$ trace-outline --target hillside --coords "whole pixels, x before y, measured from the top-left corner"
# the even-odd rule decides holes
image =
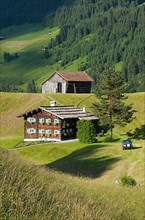
[[[58,34],[59,30],[58,28],[43,28],[39,25],[26,24],[21,26],[13,26],[2,30],[3,35],[7,36],[6,40],[0,42],[1,46],[0,59],[1,65],[0,63],[1,73],[1,82],[4,82],[1,86],[4,91],[7,90],[12,91],[16,89],[16,88],[21,91],[27,91],[27,85],[32,79],[39,82],[38,84],[40,87],[40,83],[51,73],[57,68],[57,65],[51,66],[50,65],[45,57],[45,51],[42,51],[42,46],[47,46],[48,42]],[[19,57],[18,58],[7,63],[7,62],[3,63],[3,56],[4,52],[8,52],[11,54],[18,53]],[[14,88],[16,84],[18,87]],[[48,34],[51,33],[51,35]]]
[[[20,0],[1,0],[0,15],[0,28],[1,28],[13,25],[20,25],[26,23],[40,23],[48,13],[51,14],[53,14],[60,6],[73,3],[73,1],[71,0],[60,0],[62,1],[56,0],[51,1],[45,0],[40,0],[42,1],[36,0],[30,0],[28,1],[24,0],[18,1]]]
[[[75,105],[75,103],[81,107],[86,104],[87,109],[91,111],[92,104],[96,99],[94,94],[76,94],[78,95],[72,94],[39,94],[17,93],[1,93],[1,117],[0,121],[1,127],[1,144],[10,148],[15,146],[19,142],[23,140],[23,120],[16,118],[17,115],[33,108],[37,107],[41,105],[50,105],[50,100],[56,100],[58,105]],[[136,128],[141,133],[143,128],[140,126],[144,126],[145,122],[144,115],[144,106],[143,101],[145,97],[145,93],[136,93],[134,94],[129,94],[129,98],[127,102],[129,103],[133,103],[133,109],[137,111],[134,116],[135,116],[134,120],[124,128],[122,127],[116,127],[115,134],[122,138],[126,137],[126,132],[134,133]]]
[[[144,218],[143,187],[123,188],[114,184],[112,189],[112,185],[108,184],[104,185],[98,182],[76,177],[72,177],[68,175],[37,167],[25,160],[12,153],[0,148],[0,152],[1,170],[0,174],[3,174],[0,179],[1,192],[1,206],[0,215],[2,219],[31,219],[35,220],[42,219],[49,219],[47,218],[58,220],[62,219],[65,220],[69,219],[76,220],[76,219],[81,220],[96,219],[105,220],[114,219],[143,220]]]
[[[37,91],[40,91],[40,85],[54,70],[86,70],[94,79],[96,83],[103,70],[109,65],[114,65],[116,70],[120,71],[126,83],[126,92],[137,92],[144,91],[144,78],[143,76],[145,67],[144,62],[144,49],[143,45],[144,15],[144,1],[133,1],[127,0],[113,2],[114,0],[105,1],[103,0],[85,2],[81,1],[62,1],[63,6],[56,1],[52,7],[56,9],[52,16],[49,10],[45,19],[39,20],[39,25],[35,15],[36,11],[39,10],[38,4],[34,11],[31,15],[34,24],[24,16],[24,21],[31,23],[17,26],[11,26],[1,29],[1,35],[7,38],[0,42],[1,46],[0,65],[2,76],[0,80],[0,91],[11,91],[26,92],[28,89],[28,85],[33,79],[37,85]],[[16,58],[4,63],[4,52],[9,53],[12,57],[16,54]],[[42,46],[47,46],[49,50],[45,51],[40,50]],[[17,11],[23,5],[20,0]],[[29,10],[30,12],[33,4],[29,4]],[[44,6],[48,1],[43,0]],[[57,9],[58,5],[62,7]],[[47,34],[51,32],[51,36]]]

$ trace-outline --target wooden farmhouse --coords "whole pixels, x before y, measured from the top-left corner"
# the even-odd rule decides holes
[[[71,139],[75,139],[77,134],[77,121],[80,120],[92,120],[90,121],[98,120],[98,118],[91,114],[92,113],[87,112],[85,107],[82,109],[72,106],[55,106],[54,102],[52,100],[51,106],[41,106],[37,108],[19,115],[16,117],[23,117],[24,119],[24,141],[38,141],[42,140],[53,141],[58,141]]]
[[[55,72],[46,80],[42,83],[42,93],[90,93],[91,89],[91,84],[94,80],[85,72],[81,71],[83,72]]]

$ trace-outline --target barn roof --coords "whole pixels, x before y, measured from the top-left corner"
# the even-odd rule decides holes
[[[56,73],[60,76],[65,80],[69,82],[69,81],[78,82],[91,82],[95,81],[84,71],[70,72],[59,71],[61,72],[55,72],[46,80],[41,84],[43,84],[49,79]]]
[[[84,112],[83,109],[78,108],[73,106],[40,106],[39,108],[33,109],[32,110],[19,115],[16,117],[24,117],[30,115],[28,114],[32,114],[41,110],[48,112],[51,114],[52,114],[58,117],[58,118],[65,119],[73,118],[77,118],[81,120],[98,120],[98,117],[94,116],[92,113],[88,112]]]

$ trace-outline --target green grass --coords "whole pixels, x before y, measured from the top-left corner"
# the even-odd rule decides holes
[[[92,180],[88,178],[71,177],[70,175],[52,171],[51,169],[42,168],[35,166],[11,152],[9,152],[3,149],[0,149],[0,156],[2,172],[0,172],[2,175],[0,179],[1,206],[0,215],[2,219],[49,219],[61,220],[60,219],[66,220],[68,219],[77,220],[75,219],[82,220],[95,219],[106,220],[113,219],[144,220],[144,189],[141,187],[122,187],[114,183],[98,181],[98,179]],[[77,157],[81,158],[80,153]]]
[[[57,34],[58,36],[59,31],[59,27],[51,28],[45,28],[38,24],[36,25],[28,24],[24,24],[24,25],[8,27],[1,30],[1,35],[6,36],[6,40],[0,42],[1,51],[0,52],[0,57],[1,79],[1,83],[5,84],[16,85],[16,89],[21,90],[19,91],[27,92],[27,85],[32,79],[36,81],[38,91],[41,91],[41,83],[49,77],[54,71],[60,70],[71,71],[77,71],[82,62],[86,60],[86,57],[77,59],[73,61],[62,67],[59,62],[54,63],[49,59],[44,58],[44,51],[41,51],[41,45],[47,46],[51,38],[55,38]],[[8,63],[3,62],[3,52],[15,53],[17,52],[20,56],[19,58]],[[92,35],[89,35],[83,39],[88,41]],[[51,31],[51,35],[47,34]]]
[[[52,68],[48,63],[48,60],[44,58],[44,52],[40,50],[42,45],[47,46],[51,38],[55,38],[55,37],[59,32],[59,28],[43,28],[39,25],[31,25],[27,24],[19,27],[16,26],[4,29],[0,32],[5,36],[7,36],[5,40],[0,42],[1,46],[0,58],[0,62],[4,61],[3,60],[3,53],[8,52],[12,53],[16,52],[20,54],[20,57],[17,59],[8,63],[4,63],[0,64],[1,66],[1,81],[6,82],[12,84],[18,84],[22,82],[25,84],[33,79],[37,81],[46,74],[46,79],[56,68],[55,64]],[[49,31],[53,34],[48,35]],[[20,87],[24,89],[26,87],[22,86]]]
[[[145,93],[128,94],[129,96],[128,103],[133,103],[133,107],[137,111],[135,114],[136,118],[128,125],[124,128],[117,127],[114,129],[115,137],[121,140],[109,143],[103,143],[103,138],[99,138],[97,143],[93,144],[85,144],[77,142],[63,143],[48,143],[18,148],[17,147],[19,143],[23,146],[23,119],[16,118],[16,115],[41,105],[49,105],[50,100],[55,100],[60,105],[70,105],[79,104],[80,108],[85,104],[90,111],[92,104],[97,98],[92,94],[37,94],[15,93],[0,93],[1,109],[1,115],[0,119],[1,129],[1,146],[4,148],[9,148],[9,151],[0,148],[1,173],[0,182],[1,205],[0,216],[4,219],[49,219],[64,219],[84,220],[93,219],[108,220],[113,219],[144,220],[144,213],[144,150],[145,148],[143,140],[133,140],[135,149],[126,151],[122,151],[121,144],[122,139],[127,137],[126,132],[129,131],[133,132],[137,127],[139,128],[145,124],[144,117],[144,106],[143,102]],[[130,175],[136,180],[137,186],[129,188],[120,186],[115,183],[116,179],[123,173]]]
[[[19,93],[0,93],[1,106],[1,116],[0,120],[1,126],[1,139],[2,137],[1,144],[3,146],[8,146],[9,144],[9,135],[12,139],[14,138],[15,140],[17,136],[20,136],[22,141],[23,139],[23,119],[21,119],[16,117],[17,115],[33,108],[35,108],[41,105],[50,105],[50,101],[52,100],[56,100],[57,104],[60,105],[75,105],[75,103],[79,104],[80,102],[80,106],[86,105],[89,109],[91,105],[91,104],[95,99],[94,95],[90,94],[82,94],[84,95],[79,94],[75,96],[74,94],[69,94],[65,95],[65,100],[64,98],[64,94],[39,94]],[[85,100],[84,102],[82,101]]]
[[[17,146],[15,145],[23,140],[23,119],[16,118],[17,115],[33,108],[35,108],[41,105],[49,105],[51,100],[56,100],[58,105],[73,105],[77,104],[80,108],[81,106],[86,105],[88,111],[91,111],[91,105],[95,102],[96,98],[94,94],[40,94],[18,93],[0,93],[1,109],[1,116],[0,120],[1,126],[1,144],[2,146],[11,148]],[[116,126],[114,130],[114,134],[116,138],[127,138],[126,133],[128,132],[133,133],[136,128],[141,128],[141,126],[145,125],[144,112],[144,103],[145,93],[136,93],[132,94],[128,94],[129,98],[128,97],[127,103],[133,103],[133,108],[137,112],[133,115],[135,117],[131,123],[124,127],[120,127]],[[10,137],[15,144],[9,144]],[[16,143],[17,137],[20,137],[18,141],[19,142]]]
[[[51,28],[45,28],[40,25],[24,24],[26,25],[14,26],[5,28],[1,30],[1,35],[6,36],[6,40],[0,42],[1,51],[0,52],[0,58],[1,78],[1,82],[6,84],[15,85],[17,89],[21,89],[25,92],[27,92],[27,84],[33,79],[35,80],[39,91],[41,91],[41,83],[49,77],[54,71],[59,70],[63,70],[76,71],[82,60],[80,58],[74,61],[63,67],[58,62],[51,65],[51,60],[44,58],[44,51],[41,51],[41,45],[47,46],[51,38],[55,38],[59,31],[59,27]],[[15,53],[17,52],[20,56],[19,58],[8,63],[3,62],[3,52]],[[51,35],[47,34],[51,31]]]
[[[15,152],[22,156],[39,165],[44,165],[50,168],[66,173],[77,176],[80,176],[92,178],[99,178],[99,181],[106,182],[113,184],[120,175],[125,172],[130,175],[135,177],[137,183],[143,185],[145,180],[143,179],[144,173],[144,145],[143,141],[133,141],[135,149],[128,151],[123,151],[121,147],[121,140],[120,142],[108,143],[84,144],[77,142],[65,143],[53,144],[55,143],[37,145],[35,146],[23,147],[19,149],[15,149]]]

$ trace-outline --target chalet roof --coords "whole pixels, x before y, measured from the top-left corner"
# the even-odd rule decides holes
[[[33,109],[32,110],[19,115],[16,117],[24,117],[30,115],[28,114],[32,114],[41,110],[48,112],[51,114],[52,114],[58,117],[58,118],[65,119],[73,118],[77,118],[81,120],[98,120],[98,117],[94,116],[92,113],[88,112],[84,112],[83,109],[78,108],[73,106],[40,106],[39,108]]]
[[[78,82],[91,82],[95,81],[84,71],[70,72],[59,71],[61,72],[55,72],[46,80],[41,84],[43,84],[49,79],[56,73],[60,76],[65,80],[69,82],[69,81]]]

